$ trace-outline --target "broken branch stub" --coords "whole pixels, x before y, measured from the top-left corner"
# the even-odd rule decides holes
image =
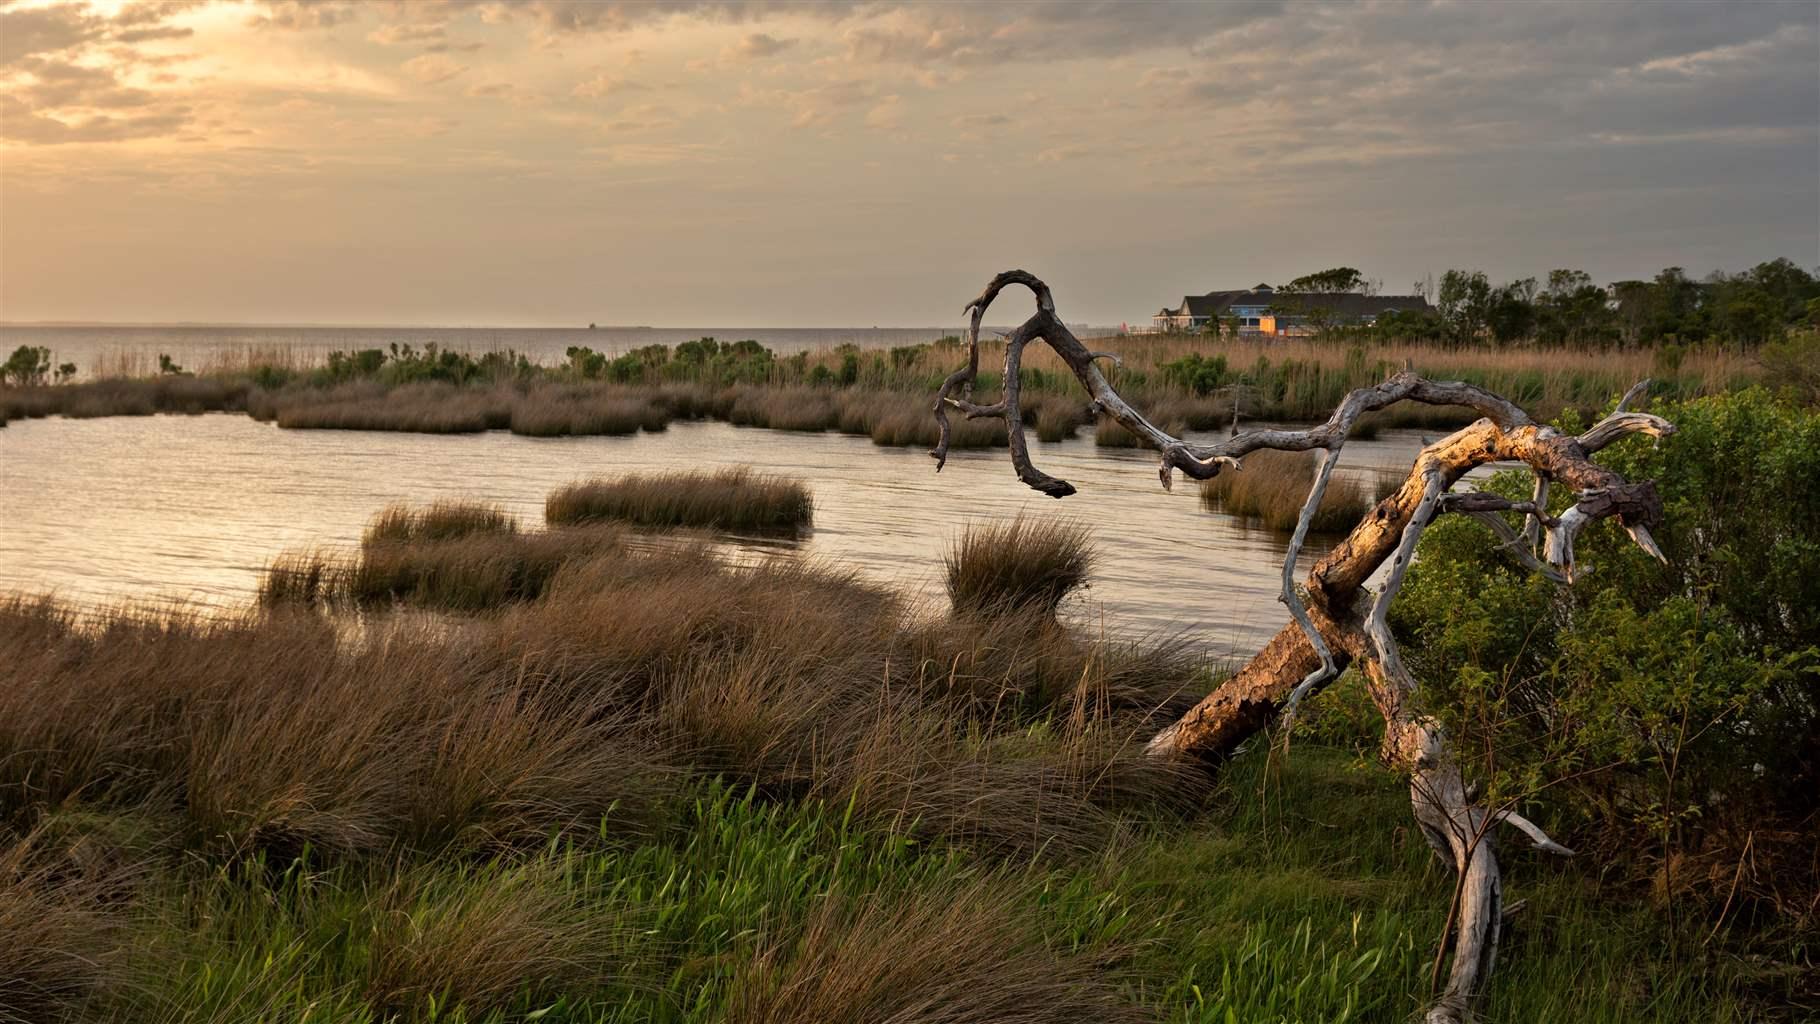
[[[1512,556],[1558,581],[1573,580],[1575,535],[1596,519],[1615,517],[1646,552],[1663,557],[1648,530],[1660,521],[1661,503],[1651,482],[1631,483],[1592,461],[1591,454],[1632,433],[1666,437],[1675,427],[1659,417],[1627,409],[1647,389],[1647,380],[1629,389],[1612,414],[1575,438],[1533,421],[1521,408],[1494,393],[1463,382],[1427,380],[1407,367],[1379,384],[1348,392],[1326,422],[1304,430],[1238,430],[1219,444],[1191,444],[1158,427],[1122,398],[1095,363],[1107,354],[1089,351],[1058,318],[1049,288],[1033,275],[1018,269],[997,275],[969,305],[968,363],[944,380],[933,405],[941,436],[932,454],[941,468],[949,450],[948,410],[1005,420],[1013,466],[1020,481],[1057,499],[1076,493],[1073,485],[1034,466],[1021,423],[1019,370],[1024,349],[1035,341],[1050,345],[1086,390],[1094,406],[1160,453],[1159,479],[1167,489],[1176,470],[1201,481],[1241,467],[1242,456],[1261,449],[1325,452],[1284,560],[1280,597],[1293,619],[1243,667],[1148,744],[1151,753],[1216,762],[1356,661],[1363,664],[1368,687],[1386,722],[1385,759],[1410,777],[1413,810],[1426,838],[1460,876],[1453,966],[1446,989],[1427,1016],[1435,1024],[1467,1020],[1491,970],[1503,917],[1501,881],[1490,830],[1499,821],[1512,824],[1548,853],[1570,854],[1525,818],[1508,811],[1490,813],[1474,803],[1438,724],[1412,709],[1416,682],[1402,663],[1386,617],[1424,530],[1439,514],[1462,512],[1484,521]],[[1380,501],[1308,574],[1305,601],[1292,579],[1295,560],[1348,435],[1360,416],[1405,401],[1472,408],[1483,418],[1422,449],[1401,489]],[[984,406],[971,400],[978,369],[978,330],[987,309],[1005,286],[1027,286],[1036,296],[1037,312],[1006,337],[1002,400]],[[1537,477],[1530,501],[1449,490],[1473,468],[1495,462],[1524,462]],[[1548,491],[1557,482],[1575,493],[1575,501],[1558,519],[1547,514]],[[1360,600],[1368,580],[1386,560],[1394,560],[1386,582],[1368,603]],[[1508,511],[1526,515],[1523,535],[1501,518]],[[1548,563],[1538,560],[1531,545],[1544,538]]]

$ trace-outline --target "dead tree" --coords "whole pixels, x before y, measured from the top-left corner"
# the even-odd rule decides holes
[[[1675,428],[1660,417],[1625,409],[1645,385],[1633,386],[1612,414],[1579,436],[1560,434],[1502,397],[1463,382],[1430,381],[1406,370],[1379,384],[1350,392],[1325,423],[1305,430],[1252,430],[1211,445],[1189,444],[1157,427],[1116,393],[1096,363],[1117,356],[1088,350],[1059,319],[1048,286],[1026,271],[1001,272],[965,310],[970,316],[968,363],[944,381],[932,409],[941,433],[933,455],[940,470],[948,454],[950,409],[970,418],[1003,418],[1015,473],[1026,485],[1055,498],[1067,497],[1076,488],[1039,470],[1030,459],[1020,411],[1019,373],[1024,347],[1041,340],[1059,355],[1087,391],[1093,410],[1115,420],[1159,452],[1161,484],[1169,489],[1176,471],[1200,481],[1240,468],[1243,455],[1262,449],[1325,453],[1283,560],[1281,599],[1293,620],[1240,670],[1149,744],[1152,754],[1219,761],[1301,699],[1330,683],[1354,660],[1362,665],[1368,689],[1386,721],[1384,758],[1409,778],[1415,818],[1434,852],[1458,872],[1453,959],[1447,985],[1426,1018],[1433,1024],[1467,1021],[1491,973],[1505,912],[1491,831],[1498,822],[1514,825],[1543,851],[1572,855],[1532,823],[1511,811],[1490,812],[1475,803],[1438,724],[1414,708],[1416,681],[1404,665],[1386,619],[1424,530],[1441,513],[1471,514],[1488,524],[1512,556],[1563,584],[1574,579],[1574,538],[1595,519],[1615,517],[1641,547],[1662,558],[1649,530],[1660,518],[1661,503],[1651,482],[1631,483],[1591,461],[1592,454],[1633,432],[1666,437]],[[1381,501],[1311,572],[1302,592],[1294,585],[1294,565],[1349,434],[1360,415],[1404,401],[1471,408],[1483,418],[1422,449],[1401,489]],[[1023,284],[1035,294],[1037,312],[1006,337],[1002,398],[976,405],[971,394],[979,363],[978,333],[985,311],[1004,287]],[[1535,493],[1527,502],[1449,489],[1476,466],[1500,462],[1523,463],[1535,474]],[[1577,499],[1558,519],[1547,514],[1549,489],[1568,487]],[[1374,595],[1366,593],[1366,581],[1388,560],[1387,579]],[[1526,516],[1521,535],[1502,518],[1509,511]]]

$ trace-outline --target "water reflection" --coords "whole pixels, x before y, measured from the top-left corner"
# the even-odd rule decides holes
[[[255,591],[261,569],[282,549],[352,548],[369,518],[388,502],[463,497],[499,503],[535,526],[547,491],[582,477],[739,463],[804,479],[815,492],[815,528],[792,546],[930,596],[940,595],[941,552],[968,520],[1030,515],[1088,519],[1103,557],[1092,589],[1064,609],[1075,622],[1113,634],[1182,634],[1216,656],[1248,655],[1288,619],[1275,597],[1285,538],[1201,508],[1193,485],[1162,491],[1151,453],[1097,449],[1088,438],[1032,446],[1039,466],[1076,484],[1081,493],[1060,502],[1019,484],[1003,451],[955,453],[939,476],[921,449],[879,448],[863,438],[744,429],[718,423],[679,423],[657,436],[533,439],[502,432],[463,436],[280,430],[239,415],[16,421],[0,432],[0,590],[48,593],[86,604],[157,598],[221,607],[244,604]],[[1372,479],[1379,469],[1405,469],[1419,442],[1415,431],[1388,431],[1374,441],[1349,443],[1341,471]],[[776,542],[728,541],[743,552],[775,550]],[[1304,553],[1305,564],[1325,551],[1319,540]]]

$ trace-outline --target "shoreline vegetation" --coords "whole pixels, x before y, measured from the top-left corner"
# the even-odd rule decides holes
[[[755,342],[720,343],[710,337],[669,347],[654,345],[613,356],[578,347],[560,364],[539,365],[512,351],[472,354],[407,346],[332,354],[314,365],[290,351],[251,351],[195,374],[163,361],[168,373],[72,382],[0,386],[0,421],[54,415],[79,417],[239,411],[286,429],[340,429],[448,433],[506,430],[526,436],[621,435],[663,430],[672,421],[706,419],[781,430],[838,431],[890,446],[931,446],[937,441],[928,398],[966,355],[961,339],[876,350],[842,347],[781,357]],[[1463,379],[1507,396],[1543,419],[1568,411],[1589,412],[1640,378],[1652,378],[1652,396],[1673,401],[1731,391],[1757,383],[1800,388],[1820,346],[1820,335],[1796,333],[1781,347],[1749,352],[1718,346],[1645,349],[1485,348],[1390,340],[1236,339],[1197,335],[1135,335],[1096,339],[1094,345],[1122,357],[1109,373],[1123,393],[1171,428],[1207,431],[1259,420],[1289,422],[1324,419],[1346,391],[1378,382],[1406,364],[1435,379]],[[1042,441],[1064,440],[1087,428],[1100,446],[1129,447],[1138,442],[1117,424],[1096,422],[1065,368],[1045,346],[1027,351],[1022,375],[1025,422]],[[1390,427],[1449,428],[1469,420],[1465,410],[1404,405],[1361,421],[1359,437]],[[954,419],[954,448],[989,448],[1007,443],[1002,422]],[[982,341],[982,366],[1002,362],[1003,342]],[[982,370],[981,391],[995,394],[999,375]]]
[[[48,600],[0,599],[0,925],[0,1007],[22,1019],[217,1022],[240,1019],[650,1021],[698,1024],[904,1019],[974,1022],[1394,1020],[1424,999],[1450,882],[1408,832],[1383,827],[1408,812],[1400,781],[1365,765],[1374,741],[1358,686],[1333,688],[1303,712],[1292,766],[1262,742],[1211,777],[1199,766],[1144,756],[1144,743],[1216,683],[1218,668],[1159,639],[1127,643],[1075,632],[1054,620],[1055,602],[1089,581],[1095,552],[1085,527],[1044,517],[967,528],[946,557],[952,608],[916,610],[902,593],[790,555],[731,565],[682,535],[597,523],[529,531],[495,507],[450,502],[381,510],[363,539],[360,562],[436,569],[354,611],[278,583],[262,605],[223,619],[127,608],[82,614]],[[1593,1021],[1757,1020],[1766,984],[1700,941],[1706,924],[1654,912],[1644,882],[1562,870],[1514,849],[1536,935],[1493,981],[1492,1003],[1512,1019]]]

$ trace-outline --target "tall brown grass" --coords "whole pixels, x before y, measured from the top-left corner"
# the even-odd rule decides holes
[[[649,527],[700,527],[733,531],[794,531],[811,523],[814,502],[808,488],[798,481],[753,472],[746,466],[711,471],[683,471],[597,480],[570,485],[553,492],[546,500],[545,520],[554,525],[614,520]]]
[[[1056,442],[1074,437],[1078,429],[1090,419],[1085,402],[1053,399],[1041,403],[1036,413],[1035,424],[1038,438],[1045,442]]]
[[[906,396],[892,400],[890,396],[875,396],[871,398],[880,405],[872,414],[869,435],[874,444],[882,446],[913,446],[933,448],[940,440],[939,427],[933,417],[928,400]],[[950,411],[950,447],[955,450],[1006,447],[1009,436],[1005,423],[999,418],[969,419]]]
[[[737,977],[727,1019],[730,1024],[803,1024],[838,1021],[900,1022],[923,1024],[1072,1024],[1079,1021],[1118,1022],[1148,1020],[1142,1009],[1118,997],[1117,988],[1085,958],[1069,957],[1048,947],[1037,924],[1006,894],[1008,887],[984,881],[946,884],[939,890],[853,896],[839,891],[825,897],[797,935],[775,940]]]
[[[368,953],[366,1000],[381,1016],[422,1019],[436,1003],[460,1006],[466,1016],[482,1020],[523,1003],[545,1007],[568,993],[601,988],[618,975],[615,952],[620,943],[616,921],[591,912],[577,886],[542,859],[514,866],[494,866],[459,884],[424,868],[395,879],[376,902],[378,922]]]
[[[355,556],[316,552],[287,553],[276,558],[261,579],[260,602],[267,606],[340,606],[367,607],[400,604],[450,611],[482,611],[541,596],[561,569],[574,561],[623,554],[630,540],[621,526],[593,525],[570,529],[519,533],[508,529],[484,529],[443,537],[372,538],[375,530],[391,528],[382,520],[369,529],[369,539]],[[679,549],[670,561],[671,569],[684,570],[695,556]]]
[[[535,847],[554,835],[580,841],[647,829],[654,813],[689,777],[719,776],[769,795],[816,798],[906,832],[1014,857],[1092,849],[1116,833],[1130,807],[1180,807],[1205,790],[1192,769],[1140,755],[1164,705],[1195,698],[1208,684],[1193,658],[1083,640],[1036,616],[917,618],[900,596],[847,574],[786,558],[735,566],[692,552],[684,570],[664,550],[635,547],[565,558],[536,598],[498,605],[476,619],[375,618],[352,632],[336,619],[283,608],[210,620],[167,611],[80,617],[51,602],[0,604],[0,822],[29,822],[78,795],[93,808],[146,808],[178,820],[188,843],[232,857],[313,850],[328,858],[380,859],[398,850],[508,850]],[[531,536],[478,533],[443,541],[392,542],[374,547],[495,544]],[[1036,745],[1018,738],[1034,720],[1054,720],[1054,739]]]
[[[1272,530],[1293,531],[1319,468],[1320,455],[1315,452],[1284,452],[1265,449],[1243,457],[1241,470],[1228,469],[1200,484],[1202,506],[1257,522]],[[1345,532],[1357,524],[1375,500],[1356,480],[1336,475],[1330,481],[1309,527],[1312,532],[1332,533]]]
[[[391,504],[370,522],[363,536],[363,544],[368,545],[390,541],[436,541],[453,539],[479,533],[517,533],[517,521],[499,506],[456,500],[439,500],[422,509],[399,503]]]
[[[117,907],[107,907],[99,881],[70,871],[38,848],[42,832],[19,837],[0,835],[0,963],[0,1023],[13,1024],[85,1019],[81,1011],[124,983],[121,934],[124,922]]]
[[[473,433],[509,426],[514,406],[511,392],[493,389],[460,388],[445,383],[409,384],[389,389],[371,381],[316,391],[307,390],[257,394],[248,404],[254,417],[270,419],[280,427],[290,429],[328,429],[441,433]]]
[[[129,379],[103,379],[65,385],[24,387],[0,386],[0,419],[24,419],[57,415],[72,418],[91,418],[122,415],[147,416],[162,413],[200,414],[205,412],[245,410],[249,388],[244,380],[168,375]]]
[[[1077,521],[1029,518],[1021,514],[1007,522],[969,523],[944,556],[947,590],[956,612],[975,612],[1036,607],[1052,615],[1064,596],[1087,583],[1094,560],[1088,529]]]

